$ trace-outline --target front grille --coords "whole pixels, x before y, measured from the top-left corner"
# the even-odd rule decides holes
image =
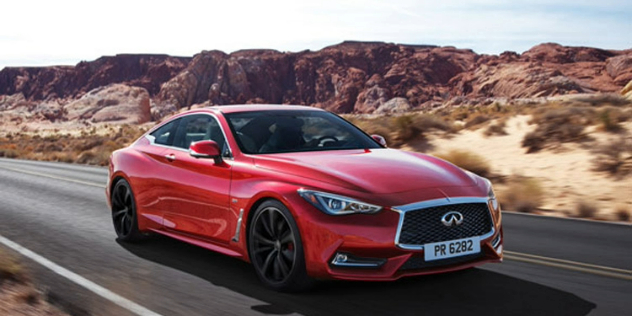
[[[474,254],[463,256],[444,259],[439,260],[425,261],[423,257],[412,257],[407,260],[400,268],[400,270],[414,270],[442,266],[446,266],[463,263],[476,260],[484,255],[481,253]]]
[[[428,243],[432,243],[484,235],[492,230],[492,222],[488,208],[487,203],[465,203],[463,204],[457,204],[445,205],[409,211],[404,213],[404,218],[398,242],[401,244],[412,245],[422,245]],[[449,227],[442,224],[441,219],[443,215],[451,211],[455,211],[460,212],[463,216],[463,221],[461,225]]]

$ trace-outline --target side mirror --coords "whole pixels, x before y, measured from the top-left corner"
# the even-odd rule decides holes
[[[385,138],[383,136],[375,134],[371,135],[371,137],[377,142],[384,147],[387,147],[387,144]]]
[[[220,164],[222,161],[221,155],[221,151],[218,145],[215,141],[208,140],[205,140],[192,143],[189,148],[189,154],[193,157],[198,158],[202,158],[206,159],[210,158],[214,159],[215,164]]]

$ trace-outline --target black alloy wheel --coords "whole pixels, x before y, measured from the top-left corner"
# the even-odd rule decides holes
[[[284,205],[277,201],[270,200],[265,202],[256,209],[250,229],[249,248],[251,260],[259,277],[265,285],[279,291],[298,291],[307,289],[312,283],[306,272],[303,249],[297,226],[290,213]]]
[[[114,187],[111,193],[112,219],[115,231],[120,241],[130,242],[139,240],[142,236],[138,229],[138,226],[136,212],[136,207],[133,193],[129,184],[126,180],[119,180]]]

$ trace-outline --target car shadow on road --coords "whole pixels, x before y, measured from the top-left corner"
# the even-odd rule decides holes
[[[217,286],[221,286],[267,303],[267,305],[252,306],[253,310],[272,315],[284,315],[296,312],[305,315],[507,315],[586,315],[597,306],[572,294],[535,283],[476,268],[458,272],[436,275],[406,278],[393,282],[356,282],[336,281],[320,282],[311,292],[297,294],[279,293],[265,288],[258,280],[253,269],[248,263],[165,237],[158,236],[138,244],[120,244],[127,250],[140,257],[202,278]]]

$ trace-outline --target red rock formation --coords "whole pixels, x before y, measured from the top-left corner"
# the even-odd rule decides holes
[[[169,80],[185,68],[191,59],[187,57],[173,57],[165,55],[135,55],[123,54],[114,56],[103,57],[91,62],[81,62],[75,66],[31,67],[7,67],[0,71],[0,95],[9,95],[22,93],[27,100],[42,100],[60,98],[76,98],[93,89],[113,83],[121,83],[145,88],[153,95],[159,92],[161,84]]]
[[[346,42],[314,52],[284,53],[268,50],[245,50],[228,55],[215,51],[199,53],[184,71],[164,85],[157,97],[159,106],[169,111],[209,100],[214,104],[250,103],[254,100],[270,103],[287,103],[316,105],[339,113],[358,112],[371,112],[392,97],[406,97],[415,107],[429,100],[442,99],[441,95],[449,90],[446,85],[452,77],[470,68],[478,56],[473,51],[445,47],[400,45],[380,43]]]
[[[218,51],[204,51],[191,58],[179,58],[160,55],[122,55],[101,58],[93,62],[83,62],[74,67],[6,68],[0,72],[0,95],[10,96],[22,93],[28,103],[40,100],[75,99],[93,89],[113,83],[118,83],[145,88],[153,99],[152,116],[155,119],[195,104],[286,103],[313,105],[341,113],[372,113],[393,98],[405,98],[412,109],[440,104],[449,101],[454,104],[487,98],[523,98],[585,92],[617,92],[632,79],[632,50],[616,51],[582,47],[567,47],[551,43],[538,45],[523,53],[505,52],[499,55],[479,55],[470,50],[447,47],[403,45],[371,42],[345,42],[321,50],[287,53],[270,50],[245,50],[228,54]],[[55,110],[43,107],[44,117],[56,118]],[[19,96],[5,99],[18,100]]]

